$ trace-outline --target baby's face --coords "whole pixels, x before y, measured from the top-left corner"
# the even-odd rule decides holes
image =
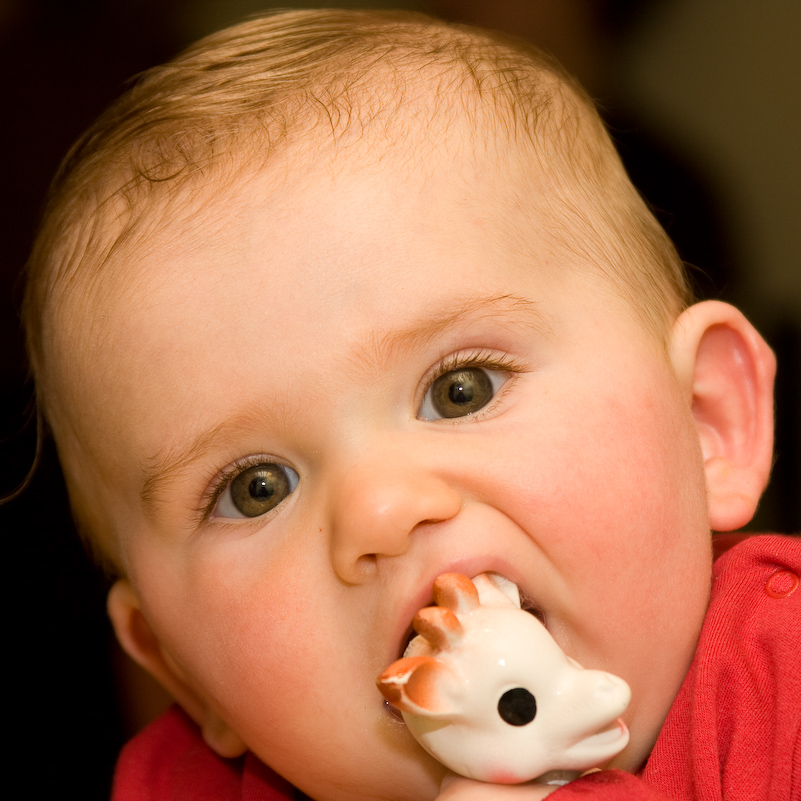
[[[702,461],[689,401],[652,335],[644,331],[624,301],[594,273],[555,257],[534,211],[511,199],[528,191],[506,174],[464,162],[422,168],[385,159],[380,166],[298,170],[288,182],[265,173],[244,181],[189,220],[175,221],[137,257],[137,271],[148,280],[107,281],[101,349],[88,352],[80,388],[84,415],[75,425],[95,463],[88,477],[146,616],[176,674],[266,762],[314,798],[431,799],[442,771],[414,742],[375,688],[375,677],[404,651],[414,611],[431,601],[432,582],[439,573],[496,571],[515,581],[566,653],[586,666],[617,673],[631,685],[633,700],[626,716],[633,742],[613,764],[634,769],[646,756],[690,661],[708,594],[710,559]]]

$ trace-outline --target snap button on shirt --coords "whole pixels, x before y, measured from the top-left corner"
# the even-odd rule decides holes
[[[777,599],[785,598],[791,595],[798,587],[801,582],[798,575],[791,571],[787,570],[779,570],[771,575],[765,585],[765,591],[768,596]]]

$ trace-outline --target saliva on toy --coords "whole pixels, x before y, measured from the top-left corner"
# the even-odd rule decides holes
[[[417,633],[401,657],[378,676],[377,685],[390,704],[399,709],[410,732],[427,751],[450,770],[468,778],[504,785],[534,781],[562,785],[617,755],[628,743],[629,731],[619,718],[630,702],[630,689],[623,680],[607,672],[585,669],[566,656],[537,617],[521,608],[517,585],[496,573],[484,573],[473,578],[451,572],[438,577],[434,584],[435,605],[418,611],[412,626]]]

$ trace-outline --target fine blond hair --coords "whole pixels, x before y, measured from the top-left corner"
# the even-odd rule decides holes
[[[662,338],[672,321],[691,300],[687,280],[675,249],[630,183],[592,102],[558,65],[532,46],[500,36],[406,12],[320,10],[289,12],[258,17],[203,39],[174,60],[147,72],[74,145],[55,178],[28,266],[28,279],[23,309],[30,359],[42,407],[50,416],[58,395],[50,380],[60,325],[92,326],[93,315],[87,289],[101,281],[117,249],[136,243],[148,214],[179,191],[236,180],[238,165],[268,163],[289,142],[357,133],[356,140],[375,144],[400,135],[412,107],[411,98],[427,96],[422,127],[431,142],[447,132],[449,120],[469,115],[478,147],[501,140],[526,149],[545,187],[542,204],[559,248],[595,267],[629,303],[633,314]],[[68,318],[60,316],[65,305],[73,310]],[[135,258],[124,266],[135,271]]]

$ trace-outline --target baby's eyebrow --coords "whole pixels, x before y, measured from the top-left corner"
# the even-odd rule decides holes
[[[376,364],[385,363],[390,356],[398,358],[411,353],[426,345],[444,332],[462,323],[491,320],[494,325],[508,329],[526,329],[542,334],[548,333],[550,327],[535,301],[520,295],[508,293],[502,294],[471,296],[452,300],[447,311],[438,308],[425,311],[410,324],[400,329],[386,332],[377,332],[357,348],[353,359],[358,366],[374,371]]]
[[[188,447],[165,448],[153,455],[142,464],[143,482],[140,492],[140,498],[145,514],[150,515],[156,511],[165,487],[185,473],[198,461],[202,461],[213,448],[216,441],[222,437],[235,437],[239,433],[246,434],[253,431],[255,427],[269,424],[284,415],[284,405],[281,399],[277,397],[273,399],[272,408],[247,409],[244,413],[223,421],[202,432],[193,439]]]

